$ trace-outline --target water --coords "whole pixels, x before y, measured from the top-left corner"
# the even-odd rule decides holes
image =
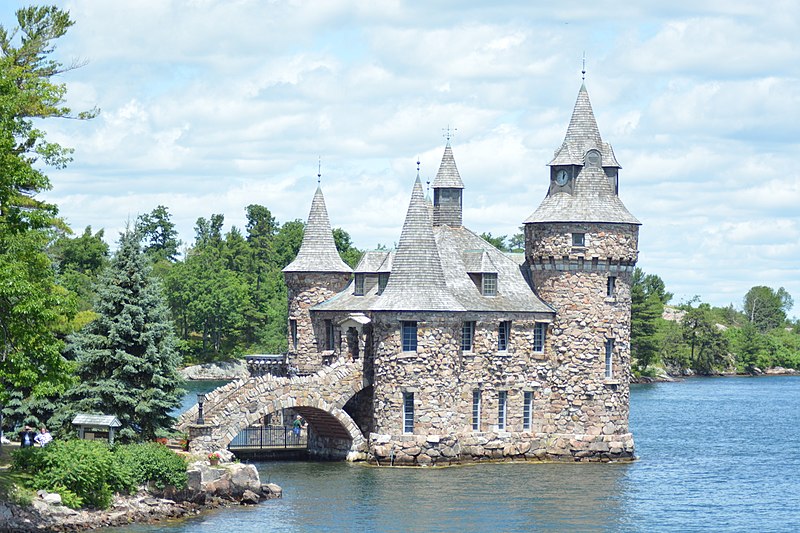
[[[173,411],[171,415],[176,416],[184,412],[197,403],[197,393],[206,393],[228,383],[228,380],[204,380],[202,381],[187,381],[182,388],[186,391],[183,397],[181,406]]]
[[[589,531],[798,531],[800,522],[800,377],[690,379],[685,382],[632,386],[631,424],[640,460],[629,464],[494,464],[435,469],[390,469],[343,463],[274,462],[257,464],[263,480],[277,483],[284,488],[284,498],[256,506],[221,510],[170,524],[128,527],[119,532],[217,532],[378,531],[382,532]]]

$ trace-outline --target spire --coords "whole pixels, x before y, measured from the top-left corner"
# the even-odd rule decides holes
[[[413,189],[409,206],[393,262],[391,275],[384,291],[370,309],[377,311],[453,311],[463,310],[462,306],[447,290],[444,273],[438,253],[428,206],[426,205],[421,181],[417,176]]]
[[[434,189],[439,188],[456,188],[463,189],[464,186],[457,168],[450,143],[448,139],[439,169],[432,185]]]
[[[568,128],[563,142],[560,148],[556,151],[554,159],[549,163],[550,166],[561,165],[583,165],[585,153],[592,149],[600,151],[603,156],[603,166],[619,166],[615,160],[611,163],[606,156],[605,150],[594,115],[585,84],[582,83]]]
[[[337,252],[325,203],[323,194],[320,186],[318,186],[314,195],[300,250],[293,262],[283,269],[284,272],[352,272],[351,268],[344,263]]]

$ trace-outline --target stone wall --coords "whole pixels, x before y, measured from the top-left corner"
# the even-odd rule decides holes
[[[316,316],[312,319],[309,308],[330,298],[343,290],[350,283],[351,273],[329,273],[285,272],[289,308],[288,313],[289,323],[287,325],[288,359],[289,366],[294,368],[298,373],[305,374],[313,373],[335,357],[341,345],[340,339],[334,342],[335,350],[325,351],[325,330],[324,317]],[[297,321],[297,344],[295,348],[290,325],[292,320]],[[337,335],[341,335],[337,328]]]

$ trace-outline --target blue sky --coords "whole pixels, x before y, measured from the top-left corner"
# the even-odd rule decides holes
[[[512,235],[543,198],[548,184],[547,164],[563,138],[581,81],[581,57],[586,54],[586,82],[603,139],[611,143],[621,164],[620,195],[628,209],[642,221],[639,266],[662,277],[678,302],[696,295],[715,305],[740,305],[745,292],[754,285],[782,286],[800,300],[800,180],[797,163],[799,132],[800,6],[794,1],[772,1],[768,10],[749,0],[516,2],[431,1],[427,2],[148,0],[106,2],[77,0],[59,2],[77,22],[55,52],[60,60],[85,59],[88,64],[61,77],[69,87],[69,103],[77,110],[98,106],[102,114],[91,122],[51,121],[44,125],[53,139],[75,148],[75,161],[64,171],[50,171],[54,189],[47,194],[75,230],[105,228],[110,241],[129,220],[162,204],[169,208],[185,243],[192,243],[196,218],[224,213],[227,226],[243,227],[246,205],[265,204],[281,222],[306,217],[316,183],[318,157],[322,159],[322,183],[332,223],[347,230],[360,249],[397,242],[420,156],[422,179],[433,179],[444,148],[443,128],[458,128],[452,146],[465,187],[465,225],[476,231]],[[6,2],[0,20],[9,26],[13,9],[28,2]]]

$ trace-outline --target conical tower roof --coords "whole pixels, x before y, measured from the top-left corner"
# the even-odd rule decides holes
[[[322,190],[318,185],[314,195],[300,250],[293,262],[283,269],[284,272],[352,272],[351,268],[341,259],[336,248]]]
[[[440,258],[437,249],[429,208],[425,201],[421,182],[418,175],[413,188],[409,206],[392,266],[392,271],[384,291],[369,309],[375,311],[464,311],[463,307],[448,290]]]
[[[602,141],[585,84],[582,84],[580,89],[570,122],[562,145],[555,153],[553,160],[549,164],[550,166],[561,165],[583,165],[586,153],[592,149],[598,150],[602,156],[602,167],[619,167],[610,146]]]
[[[602,141],[593,112],[586,87],[582,84],[564,141],[550,165],[573,165],[579,167],[572,192],[551,188],[541,205],[524,223],[561,222],[596,222],[638,224],[641,223],[629,212],[620,199],[605,172],[604,168],[619,168],[610,145]],[[602,161],[599,166],[589,165],[585,159],[586,153],[594,149],[601,153]]]
[[[464,188],[463,183],[460,177],[454,158],[449,140],[448,139],[439,169],[432,185],[433,188]]]

